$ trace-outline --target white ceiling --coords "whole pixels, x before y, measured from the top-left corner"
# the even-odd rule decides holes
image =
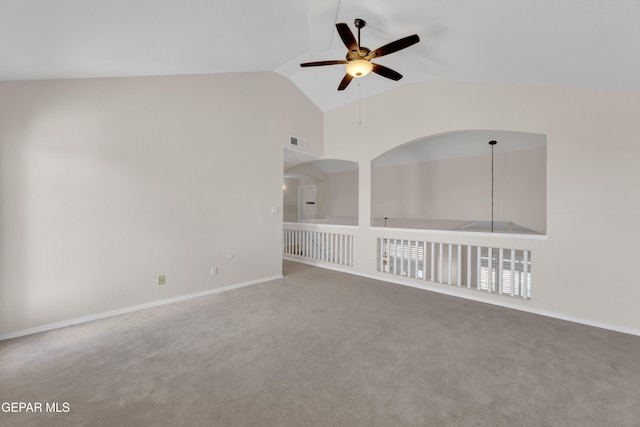
[[[256,71],[273,70],[291,79],[321,110],[326,111],[406,83],[443,79],[516,82],[538,84],[640,89],[640,0],[307,0],[5,0],[0,0],[0,80],[14,80]],[[298,63],[328,59],[343,59],[346,51],[335,30],[335,22],[347,22],[352,28],[355,17],[368,22],[362,33],[362,44],[373,49],[401,37],[416,33],[421,37],[421,43],[374,61],[392,68],[405,76],[397,83],[373,74],[356,80],[343,93],[336,90],[344,72],[341,65],[301,69]]]

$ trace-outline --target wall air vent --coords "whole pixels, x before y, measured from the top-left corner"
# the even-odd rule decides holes
[[[290,145],[293,146],[300,148],[304,148],[305,146],[305,140],[302,138],[291,136],[290,137]]]

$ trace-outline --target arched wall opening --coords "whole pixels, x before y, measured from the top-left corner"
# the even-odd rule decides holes
[[[546,135],[511,131],[465,130],[429,136],[395,147],[372,160],[371,207],[371,225],[379,227],[446,230],[483,231],[494,231],[506,233],[545,234],[547,221]],[[494,148],[488,143],[493,140],[498,141]]]
[[[340,225],[358,225],[358,202],[359,170],[357,162],[334,159],[318,159],[285,167],[283,183],[283,222],[298,222]]]

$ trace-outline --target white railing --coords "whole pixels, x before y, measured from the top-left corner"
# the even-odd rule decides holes
[[[378,271],[390,274],[439,283],[527,299],[531,298],[531,251],[521,250],[425,241],[400,239],[378,238]]]
[[[312,229],[293,227],[289,227],[285,224],[283,231],[283,255],[298,258],[302,258],[345,266],[353,266],[353,235],[348,233],[320,230],[318,225]]]

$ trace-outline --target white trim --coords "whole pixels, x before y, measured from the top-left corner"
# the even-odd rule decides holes
[[[501,238],[506,238],[530,240],[549,240],[549,235],[527,234],[507,233],[470,231],[456,230],[441,230],[425,229],[403,228],[377,227],[370,226],[369,229],[378,232],[384,231],[421,234],[430,234],[454,236],[469,236],[478,237]]]
[[[417,234],[435,235],[458,236],[484,237],[495,238],[505,238],[529,240],[541,240],[545,241],[550,239],[548,235],[532,234],[528,234],[489,232],[468,231],[458,230],[444,230],[405,228],[377,227],[370,226],[368,230],[379,232],[395,232]],[[325,228],[359,229],[360,225],[350,225],[328,224],[313,222],[318,220],[307,220],[309,221],[291,222],[283,222],[283,227],[295,227],[306,228],[310,227]]]
[[[143,304],[125,308],[62,321],[1,335],[0,336],[0,341],[48,331],[111,317],[177,302],[218,293],[262,283],[283,278],[282,274],[254,280],[212,289],[200,292]]]
[[[304,221],[298,222],[284,222],[283,225],[285,227],[300,227],[300,229],[305,228],[315,227],[320,228],[332,228],[355,229],[359,229],[359,225],[349,225],[331,224],[327,224],[311,222],[315,220],[308,220],[309,222]]]
[[[373,274],[367,274],[348,269],[322,263],[313,262],[309,262],[292,257],[284,257],[284,259],[344,273],[351,274],[376,280],[420,289],[474,301],[521,311],[529,313],[599,328],[633,335],[640,336],[640,330],[591,320],[550,311],[531,307],[525,305],[509,303],[509,300],[497,294],[488,298],[482,298],[489,295],[480,295],[476,292],[465,292],[466,288],[449,287],[452,289],[447,289],[448,285],[441,285],[427,281],[428,282],[415,282],[401,279],[387,273]],[[529,304],[531,300],[524,300],[525,304]]]
[[[425,290],[474,301],[507,308],[543,316],[599,328],[640,336],[640,330],[591,320],[564,314],[518,304],[513,304],[508,301],[500,301],[503,297],[496,294],[496,298],[483,298],[482,295],[477,295],[470,293],[467,296],[465,292],[458,292],[456,287],[450,290],[436,287],[438,284],[434,283],[435,286],[424,285],[416,283],[412,283],[401,279],[391,278],[388,280],[375,275],[360,274],[354,272],[354,274],[373,279]],[[528,303],[531,300],[522,300]]]

